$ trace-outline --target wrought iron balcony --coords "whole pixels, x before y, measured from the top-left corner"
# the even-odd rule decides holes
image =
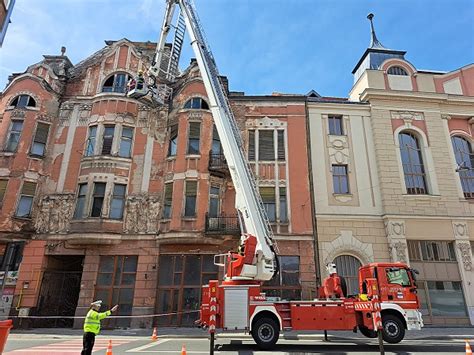
[[[237,216],[223,216],[211,217],[206,213],[205,233],[209,235],[240,235],[240,230],[239,221]]]
[[[210,152],[209,157],[209,171],[225,174],[228,172],[228,168],[226,160],[224,154],[218,154]]]

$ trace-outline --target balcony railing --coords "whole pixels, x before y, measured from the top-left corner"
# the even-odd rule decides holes
[[[210,171],[214,171],[222,173],[228,172],[228,168],[226,160],[223,154],[218,154],[210,152],[209,159],[209,169]]]
[[[212,217],[207,214],[206,215],[205,233],[211,235],[240,235],[240,230],[239,221],[237,216],[222,216]]]

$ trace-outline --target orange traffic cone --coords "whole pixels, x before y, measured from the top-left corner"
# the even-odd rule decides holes
[[[472,355],[473,353],[468,340],[465,340],[466,345],[465,346],[465,351],[466,355]]]
[[[181,351],[181,355],[186,355],[187,354],[186,349],[186,347],[183,343]]]
[[[112,342],[110,339],[108,345],[106,353],[106,355],[113,355],[112,350]]]
[[[151,339],[152,341],[156,341],[158,338],[157,333],[157,329],[158,328],[154,327]]]

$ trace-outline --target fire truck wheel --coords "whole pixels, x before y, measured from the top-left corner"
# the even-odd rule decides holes
[[[378,333],[373,330],[366,328],[368,327],[363,326],[359,326],[359,330],[365,337],[370,338],[376,338]]]
[[[255,321],[252,330],[252,336],[257,345],[262,349],[265,350],[271,349],[276,343],[279,337],[279,328],[277,323],[273,319],[264,317]]]
[[[405,328],[403,323],[401,319],[395,315],[387,314],[382,317],[383,331],[383,339],[388,343],[398,343],[403,340],[405,333]]]

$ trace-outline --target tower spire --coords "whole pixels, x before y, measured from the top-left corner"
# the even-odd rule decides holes
[[[369,48],[381,49],[385,49],[385,48],[382,43],[378,40],[376,35],[373,23],[374,14],[373,13],[369,13],[367,16],[368,20],[369,19],[371,27],[371,40]]]

